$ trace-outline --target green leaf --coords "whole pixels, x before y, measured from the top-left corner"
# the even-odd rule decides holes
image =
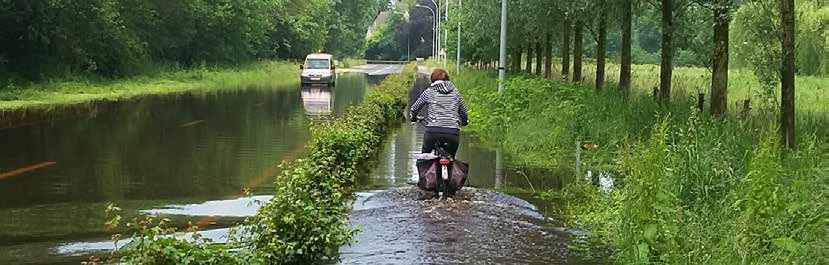
[[[655,224],[649,224],[644,227],[643,237],[649,242],[655,242],[657,238],[658,232],[658,226]]]
[[[803,247],[802,245],[790,237],[782,237],[772,240],[772,244],[776,247],[784,250],[791,253],[798,253]]]

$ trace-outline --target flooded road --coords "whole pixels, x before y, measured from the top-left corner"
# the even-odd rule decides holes
[[[199,224],[205,237],[221,242],[228,228],[257,210],[256,202],[270,199],[279,162],[299,157],[309,136],[309,126],[314,120],[329,119],[361,101],[371,83],[379,81],[382,77],[354,73],[341,75],[336,88],[316,87],[292,87],[146,98],[138,100],[119,110],[0,130],[0,264],[77,264],[92,254],[104,254],[113,247],[104,228],[106,202],[117,202],[126,218],[140,214],[154,214],[171,218],[176,225]],[[385,140],[371,171],[357,179],[357,194],[350,217],[352,225],[361,227],[353,245],[341,248],[342,264],[585,264],[566,249],[571,236],[547,211],[555,206],[533,198],[531,191],[562,187],[564,180],[511,164],[497,152],[483,147],[474,138],[462,135],[458,158],[471,164],[467,186],[454,201],[429,200],[409,184],[417,177],[412,155],[419,151],[423,132],[419,127],[401,123]],[[255,196],[245,198],[244,191],[251,191]]]
[[[341,247],[342,264],[592,264],[581,260],[567,247],[573,235],[550,215],[545,215],[554,205],[534,199],[531,190],[545,190],[562,187],[562,180],[518,166],[511,165],[494,150],[484,148],[472,137],[462,135],[458,158],[471,163],[467,185],[454,200],[444,201],[430,199],[430,194],[420,191],[411,184],[417,177],[413,156],[420,152],[423,131],[422,127],[403,124],[388,137],[378,158],[373,172],[358,180],[358,191],[350,218],[352,225],[361,228],[352,245]]]
[[[108,237],[103,225],[105,218],[104,209],[107,202],[114,202],[123,208],[124,217],[158,209],[159,213],[175,216],[176,221],[184,225],[189,221],[207,223],[207,228],[227,227],[252,212],[242,203],[237,201],[247,189],[256,194],[272,194],[273,179],[280,161],[293,159],[300,154],[309,135],[309,123],[316,119],[325,119],[343,112],[350,106],[361,102],[371,80],[365,74],[342,74],[336,87],[288,87],[231,91],[206,94],[187,94],[172,96],[148,97],[125,103],[125,107],[112,111],[0,130],[0,264],[50,264],[62,262],[74,264],[83,259],[83,250],[69,258],[60,250],[79,242],[97,242]],[[111,248],[111,243],[97,248]]]

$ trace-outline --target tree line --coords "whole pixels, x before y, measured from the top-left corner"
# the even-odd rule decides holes
[[[721,115],[728,110],[728,69],[742,68],[752,71],[766,90],[780,96],[781,123],[786,145],[794,146],[794,75],[829,75],[829,5],[825,0],[576,0],[563,1],[542,0],[509,0],[508,57],[508,70],[553,78],[554,60],[558,60],[560,77],[573,82],[581,82],[584,78],[585,62],[589,58],[595,61],[595,89],[605,88],[608,74],[618,75],[618,88],[626,95],[630,89],[632,64],[659,64],[659,83],[653,94],[664,103],[671,100],[673,70],[677,66],[692,66],[705,67],[711,72],[710,95],[711,114]],[[460,20],[462,27],[463,59],[466,63],[492,68],[498,59],[500,0],[464,1],[462,10],[457,10],[457,0],[438,1],[450,5],[449,27],[449,54],[454,54],[454,25]],[[410,13],[410,19],[388,32],[398,39],[391,51],[404,51],[408,44],[420,56],[428,56],[431,46],[432,13],[428,9],[416,8],[414,4],[435,7],[431,0],[409,0],[410,4],[402,7]],[[619,73],[607,73],[608,61],[619,62]]]
[[[184,67],[200,64],[234,64],[263,58],[297,59],[308,53],[323,50],[341,57],[361,55],[365,45],[365,31],[376,15],[388,6],[389,0],[62,0],[0,0],[0,78],[34,80],[86,73],[110,77],[117,77],[141,73],[156,64],[169,64]]]

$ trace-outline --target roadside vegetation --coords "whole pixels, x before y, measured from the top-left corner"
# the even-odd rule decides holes
[[[176,70],[168,69],[158,69],[155,73],[115,80],[104,78],[80,78],[76,80],[56,80],[20,87],[8,86],[0,91],[0,112],[6,112],[24,109],[50,110],[65,106],[92,103],[103,100],[108,101],[120,101],[142,96],[190,92],[195,91],[209,91],[251,88],[296,88],[289,85],[298,83],[297,72],[298,67],[296,63],[284,61],[265,61],[232,67],[211,67],[207,66]]]
[[[270,65],[261,61],[300,60],[308,53],[322,51],[334,54],[339,59],[362,56],[365,46],[365,32],[377,14],[388,7],[388,0],[329,1],[325,0],[256,0],[222,1],[189,0],[183,1],[151,0],[114,0],[68,1],[36,0],[28,1],[0,0],[0,61],[0,108],[6,109],[48,104],[70,104],[96,99],[202,88],[212,85],[243,83],[248,77],[264,83],[263,72],[283,73],[277,62],[272,65],[279,69],[255,69]],[[184,84],[190,78],[194,84]]]
[[[118,214],[119,209],[112,205],[108,209],[110,220],[108,224],[113,227],[125,227],[135,233],[127,236],[131,241],[113,254],[118,260],[127,264],[304,264],[337,259],[340,246],[348,243],[356,230],[349,227],[347,216],[348,206],[356,175],[364,171],[365,163],[372,159],[388,129],[401,120],[406,103],[406,95],[414,80],[414,67],[407,67],[404,73],[391,76],[370,90],[364,102],[352,108],[342,117],[334,121],[318,123],[312,129],[312,137],[302,158],[282,164],[280,174],[274,179],[277,183],[272,200],[262,203],[258,213],[232,229],[229,236],[231,240],[225,244],[217,244],[201,237],[196,233],[190,238],[178,238],[172,237],[177,231],[170,226],[168,220],[157,220],[149,216],[128,220],[121,220]]]
[[[559,177],[573,177],[563,189],[544,192],[539,197],[556,202],[567,226],[587,232],[577,249],[587,248],[584,256],[597,256],[618,264],[822,264],[829,260],[829,208],[829,139],[829,102],[825,85],[829,80],[829,4],[820,0],[740,1],[725,0],[509,1],[506,68],[509,74],[503,93],[498,93],[497,72],[499,52],[500,1],[464,1],[463,8],[450,4],[447,53],[455,55],[455,23],[461,23],[463,71],[452,76],[470,106],[470,125],[467,131],[507,154],[514,162],[543,169]],[[397,47],[405,47],[405,30],[391,31]],[[427,25],[415,18],[407,21],[410,34]],[[413,0],[409,3],[435,7],[429,0]],[[430,11],[410,5],[410,13]],[[603,187],[610,178],[614,183],[613,188]],[[415,56],[429,55],[427,48]]]
[[[573,181],[562,190],[553,190],[543,193],[542,197],[559,203],[567,225],[590,233],[589,241],[595,244],[609,246],[612,251],[611,259],[622,264],[820,264],[829,258],[829,245],[827,232],[829,188],[829,130],[825,126],[828,116],[798,119],[800,144],[795,152],[781,148],[775,111],[756,110],[747,116],[733,115],[717,118],[700,113],[692,99],[679,99],[668,105],[661,104],[648,93],[634,93],[626,100],[617,90],[594,92],[590,86],[529,76],[513,77],[507,83],[503,95],[498,96],[496,77],[493,73],[466,69],[464,73],[453,77],[470,106],[470,126],[467,131],[502,149],[516,162],[548,170],[562,176],[574,176]],[[615,177],[615,188],[604,193],[595,179],[602,173]],[[580,172],[575,172],[575,147],[577,141],[582,143]],[[587,171],[591,171],[593,179],[586,180]],[[597,255],[592,247],[587,254]]]

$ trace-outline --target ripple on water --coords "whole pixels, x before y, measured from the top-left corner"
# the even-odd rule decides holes
[[[549,222],[532,204],[521,199],[498,192],[471,188],[466,188],[459,193],[454,200],[431,200],[429,194],[414,187],[403,187],[386,191],[359,193],[350,217],[352,225],[360,227],[361,231],[356,235],[354,244],[341,248],[342,264],[410,264],[414,263],[461,264],[583,264],[568,249],[569,235]]]

